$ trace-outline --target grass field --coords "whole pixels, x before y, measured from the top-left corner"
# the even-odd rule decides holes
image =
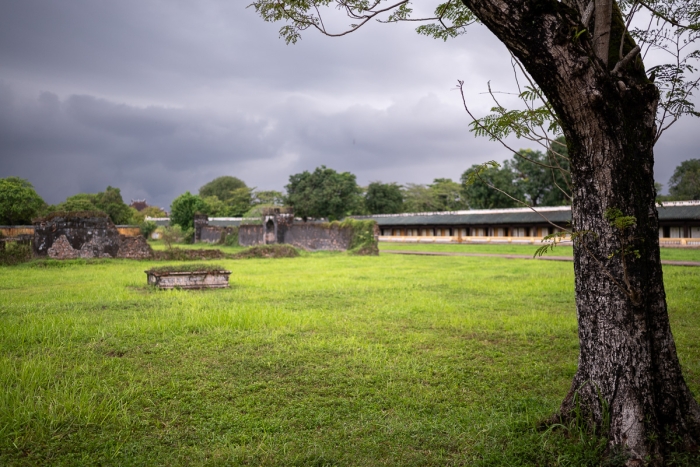
[[[473,253],[502,254],[516,254],[532,256],[541,244],[529,245],[507,244],[428,244],[379,242],[380,251],[398,250],[417,251],[454,252]],[[690,248],[661,248],[661,260],[692,261],[700,262],[700,249]],[[558,246],[546,255],[559,256],[573,256],[572,246]]]
[[[47,262],[0,268],[0,465],[158,465],[391,466],[599,465],[596,439],[578,436],[577,431],[537,432],[536,423],[554,412],[567,390],[576,368],[577,344],[572,264],[477,257],[427,257],[405,256],[355,257],[339,254],[312,254],[289,260],[215,260],[232,271],[230,289],[207,291],[158,291],[145,286],[145,271],[155,263],[122,260]],[[664,267],[670,314],[684,373],[695,395],[700,395],[700,268]]]

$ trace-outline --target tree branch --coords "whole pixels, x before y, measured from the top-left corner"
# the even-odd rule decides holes
[[[582,23],[587,29],[594,10],[595,4],[593,0],[590,1],[590,2],[583,13],[582,18]]]
[[[637,0],[639,4],[643,6],[655,16],[667,22],[672,25],[681,29],[688,29],[696,31],[700,29],[697,24],[691,25],[684,25],[664,14],[653,7],[643,0]]]
[[[609,50],[611,31],[613,4],[613,0],[595,0],[595,17],[593,43],[596,56],[601,59],[607,67],[609,58]]]
[[[622,59],[617,63],[612,71],[612,74],[619,74],[621,70],[635,58],[641,51],[641,46],[637,45]]]

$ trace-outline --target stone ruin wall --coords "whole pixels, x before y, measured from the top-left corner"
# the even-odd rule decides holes
[[[308,250],[343,251],[349,249],[352,242],[353,234],[351,229],[312,223],[295,223],[284,228],[284,232],[278,232],[277,240],[269,239],[266,243],[264,225],[244,225],[239,228],[239,244],[246,247],[270,243],[276,243],[287,244]]]
[[[57,259],[96,258],[115,258],[148,259],[153,256],[153,252],[143,236],[125,236],[120,234],[116,227],[108,217],[55,216],[46,220],[38,220],[34,225],[33,251],[35,256]]]
[[[238,241],[241,246],[247,247],[268,244],[286,244],[312,251],[345,251],[351,248],[354,235],[352,228],[325,223],[305,222],[294,222],[294,214],[275,209],[262,216],[262,224],[255,224],[241,225],[238,229]],[[208,226],[208,217],[204,215],[195,215],[195,241],[214,243],[219,242],[224,232],[232,227]],[[379,230],[375,224],[376,236]]]
[[[239,244],[246,247],[251,246],[260,245],[264,243],[264,239],[263,237],[264,233],[262,225],[243,225],[239,227]]]
[[[202,226],[200,231],[200,235],[197,241],[207,243],[221,243],[224,238],[234,232],[235,227],[206,226]]]
[[[331,226],[320,224],[304,223],[293,224],[287,231],[284,237],[284,243],[309,250],[336,251],[344,251],[349,249],[352,243],[353,237],[353,232],[351,228],[344,228],[337,226]]]

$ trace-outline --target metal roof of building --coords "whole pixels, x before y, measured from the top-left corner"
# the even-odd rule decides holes
[[[147,221],[154,222],[157,226],[162,227],[168,226],[170,221],[169,217],[160,217],[156,218],[148,216],[146,216],[145,220]]]
[[[377,221],[379,226],[412,226],[435,225],[501,225],[524,224],[540,224],[549,221],[559,225],[563,225],[571,221],[571,211],[569,206],[560,206],[558,207],[538,207],[535,212],[529,208],[496,209],[490,210],[475,210],[394,214],[363,216],[352,216],[357,219],[371,219]],[[677,221],[700,220],[700,201],[665,202],[657,207],[660,221]]]
[[[216,218],[211,216],[208,221],[208,225],[212,226],[227,227],[236,226],[240,226],[241,222],[243,218],[241,217],[222,217]]]
[[[377,221],[379,226],[463,225],[490,225],[535,224],[545,223],[549,221],[559,225],[564,225],[571,220],[570,206],[558,206],[556,207],[538,207],[535,212],[529,208],[521,208],[435,212],[392,214],[385,214],[366,216],[350,216],[356,219],[369,219]],[[666,202],[657,206],[660,221],[700,221],[700,201],[676,201]],[[210,217],[208,223],[212,226],[240,226],[243,218],[239,217]],[[153,218],[147,217],[146,220],[154,221],[159,226],[169,225],[169,218]]]
[[[679,201],[675,202],[665,202],[661,205],[657,205],[657,208],[660,220],[668,221],[679,220],[700,220],[700,201]]]

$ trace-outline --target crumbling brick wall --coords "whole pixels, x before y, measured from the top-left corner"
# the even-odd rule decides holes
[[[107,216],[92,212],[74,212],[70,213],[58,213],[36,221],[34,227],[33,251],[35,256],[59,259],[86,258],[125,258],[146,259],[152,257],[153,252],[143,237],[127,237],[120,234],[116,227]]]
[[[147,259],[153,257],[153,252],[151,246],[147,243],[146,238],[141,235],[137,236],[123,236],[122,234],[120,241],[120,245],[118,253],[118,258],[139,259]]]
[[[71,244],[65,235],[61,235],[51,246],[47,251],[47,256],[51,258],[58,259],[74,259],[80,257],[81,250],[75,249]]]

